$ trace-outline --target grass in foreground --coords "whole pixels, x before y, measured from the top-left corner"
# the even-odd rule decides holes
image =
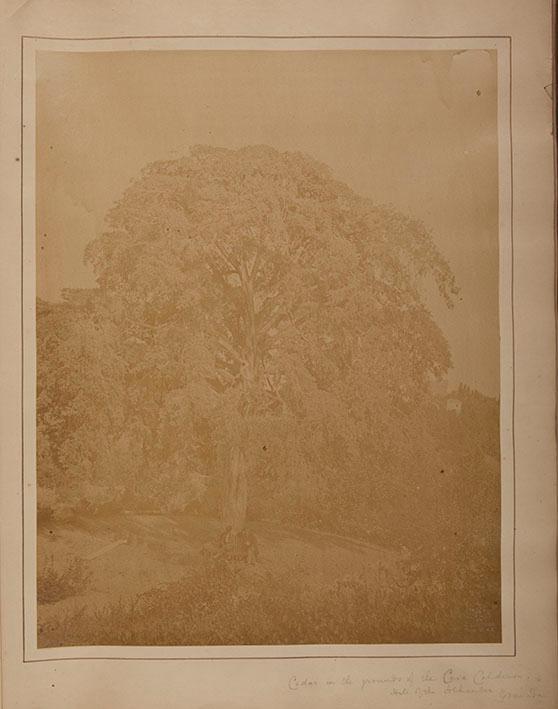
[[[257,566],[212,559],[201,559],[189,568],[188,574],[178,581],[154,588],[130,600],[112,603],[97,611],[89,611],[84,607],[46,625],[39,635],[39,647],[94,645],[244,645],[498,642],[500,638],[500,614],[497,584],[489,581],[495,577],[473,563],[458,565],[452,569],[433,559],[411,564],[407,559],[391,569],[380,566],[373,574],[365,572],[333,581],[326,586],[313,584],[301,574],[264,572]]]

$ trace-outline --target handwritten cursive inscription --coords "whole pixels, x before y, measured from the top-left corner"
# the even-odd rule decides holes
[[[336,677],[323,678],[293,674],[288,677],[288,690],[292,692],[304,692],[316,690],[324,690],[353,691],[361,693],[377,693],[406,701],[421,699],[427,701],[433,697],[485,696],[500,704],[521,707],[527,704],[541,704],[545,697],[544,684],[540,675],[536,672],[490,670],[480,667],[470,670],[465,670],[452,666],[436,670],[428,669],[419,673],[415,672],[404,674],[389,673],[385,674],[347,674]]]

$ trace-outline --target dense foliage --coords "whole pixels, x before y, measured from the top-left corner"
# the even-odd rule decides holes
[[[432,383],[443,379],[451,363],[447,342],[429,310],[421,283],[429,279],[450,307],[456,292],[452,274],[425,227],[389,208],[376,206],[333,179],[325,167],[298,153],[281,153],[264,146],[233,150],[198,147],[183,159],[153,163],[144,169],[107,216],[108,230],[91,243],[86,254],[98,274],[97,289],[64,291],[62,303],[37,303],[39,513],[44,515],[113,509],[186,510],[215,517],[227,512],[241,527],[247,517],[326,529],[413,549],[445,546],[455,568],[475,558],[486,573],[498,574],[499,504],[498,402],[464,387],[452,394],[462,403],[461,415],[446,409],[445,398],[433,394]]]
[[[419,563],[380,568],[372,573],[364,567],[361,573],[332,580],[325,584],[312,584],[303,573],[281,570],[257,575],[251,567],[237,568],[233,565],[200,561],[183,579],[151,590],[126,601],[122,599],[94,611],[78,606],[45,624],[39,636],[39,646],[84,645],[250,645],[427,643],[495,642],[499,636],[499,594],[495,588],[480,582],[470,583],[470,570],[464,566],[448,577],[440,554],[440,564],[430,560],[426,569]]]

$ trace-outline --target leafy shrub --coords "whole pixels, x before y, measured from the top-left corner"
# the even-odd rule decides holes
[[[43,525],[53,521],[65,522],[73,518],[79,505],[79,497],[75,494],[72,488],[65,489],[62,496],[56,488],[43,485],[37,485],[37,521],[39,525]]]
[[[54,518],[56,506],[57,504],[56,495],[53,489],[45,486],[37,485],[37,520],[39,524],[48,522]]]
[[[37,599],[39,603],[53,603],[79,594],[86,590],[90,583],[91,573],[86,562],[78,557],[71,557],[66,565],[62,569],[55,565],[52,555],[43,566],[39,567],[37,577]]]
[[[84,644],[93,645],[150,645],[307,644],[450,642],[497,642],[499,635],[499,609],[486,592],[482,577],[484,571],[464,563],[463,572],[451,575],[438,558],[413,559],[403,556],[397,564],[345,577],[324,586],[291,571],[271,573],[259,567],[214,560],[200,560],[182,580],[154,588],[126,602],[120,601],[93,612],[84,609],[66,615],[39,638],[41,646]]]

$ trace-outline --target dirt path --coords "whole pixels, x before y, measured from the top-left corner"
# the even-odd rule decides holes
[[[38,610],[39,624],[45,626],[53,619],[79,608],[95,609],[106,604],[128,599],[146,590],[178,579],[186,574],[193,558],[197,558],[203,545],[216,537],[219,531],[218,521],[178,515],[123,514],[109,517],[83,517],[78,523],[41,526],[38,536],[38,555],[39,569],[48,563],[58,570],[64,569],[72,557],[83,559],[91,573],[91,581],[86,593],[47,604],[40,604]],[[308,585],[316,585],[349,575],[374,574],[380,564],[389,565],[396,554],[358,540],[311,530],[287,528],[269,523],[258,522],[250,525],[258,540],[259,558],[253,569],[253,573],[292,571],[303,576]]]

